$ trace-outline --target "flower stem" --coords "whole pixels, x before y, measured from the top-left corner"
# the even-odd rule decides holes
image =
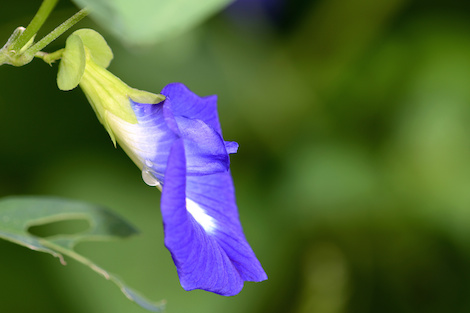
[[[32,57],[57,38],[81,20],[88,15],[89,11],[87,8],[84,8],[71,17],[56,28],[42,39],[27,50],[24,54]]]
[[[58,1],[59,0],[44,0],[40,7],[38,11],[25,30],[15,42],[12,48],[13,51],[18,51],[36,34],[43,24],[54,8]]]
[[[51,53],[48,53],[40,51],[35,54],[35,57],[42,59],[42,60],[50,65],[56,61],[62,58],[63,53],[65,49],[61,49]]]

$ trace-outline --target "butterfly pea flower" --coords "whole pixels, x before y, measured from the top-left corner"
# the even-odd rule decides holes
[[[112,58],[112,53],[102,36],[91,30],[85,29],[77,31],[68,38],[59,67],[58,84],[60,89],[67,90],[80,86],[115,144],[117,142],[142,171],[143,180],[149,185],[158,187],[162,191],[161,209],[165,238],[165,245],[171,253],[182,286],[185,290],[202,289],[226,296],[235,295],[241,291],[245,281],[259,282],[268,278],[246,239],[239,219],[230,170],[229,154],[237,153],[238,143],[223,140],[217,109],[217,96],[199,97],[181,83],[173,83],[164,87],[160,94],[154,94],[129,87],[106,69]]]

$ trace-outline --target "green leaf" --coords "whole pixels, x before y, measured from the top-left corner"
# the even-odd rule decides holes
[[[108,240],[108,239],[125,238],[137,233],[136,229],[121,218],[107,210],[92,204],[58,198],[44,197],[8,197],[0,200],[0,238],[4,239],[29,248],[33,250],[48,253],[60,259],[61,263],[65,265],[64,255],[74,259],[87,266],[107,279],[115,283],[128,298],[149,311],[158,312],[163,309],[163,305],[150,302],[128,287],[118,278],[95,264],[91,261],[73,250],[74,246],[79,243],[85,241]],[[32,235],[27,231],[30,227],[54,222],[71,220],[84,219],[88,221],[90,225],[89,229],[77,234],[59,235],[43,238]]]
[[[193,0],[115,0],[111,1],[107,0],[72,0],[78,5],[82,7],[88,6],[91,11],[91,17],[103,27],[127,43],[140,45],[147,44],[151,44],[162,40],[169,36],[182,32],[198,24],[227,5],[232,0],[203,0],[199,1]]]
[[[79,36],[73,34],[67,38],[66,42],[66,46],[63,53],[59,66],[58,72],[57,79],[58,88],[65,91],[73,89],[78,85],[85,71],[86,59],[85,49],[82,40]]]

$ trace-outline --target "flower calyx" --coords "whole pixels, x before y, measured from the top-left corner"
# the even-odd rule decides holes
[[[162,95],[143,91],[130,87],[121,80],[106,69],[113,58],[113,53],[103,37],[95,31],[90,29],[81,29],[76,31],[67,39],[65,48],[62,53],[62,57],[59,66],[57,81],[59,89],[66,91],[76,88],[79,84],[94,110],[98,118],[108,132],[115,145],[116,145],[116,137],[110,122],[115,117],[125,122],[133,124],[137,123],[137,119],[131,105],[131,101],[150,103],[159,103],[166,98]]]

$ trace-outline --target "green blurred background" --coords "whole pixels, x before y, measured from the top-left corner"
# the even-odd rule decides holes
[[[28,194],[53,195],[97,203],[115,210],[141,230],[140,236],[124,241],[80,244],[78,250],[153,300],[166,299],[168,312],[236,312],[305,313],[470,312],[470,3],[466,1],[349,0],[275,1],[242,1],[191,31],[151,47],[127,47],[87,19],[79,27],[93,27],[104,34],[116,56],[109,69],[133,87],[158,93],[167,83],[181,81],[200,95],[219,94],[219,112],[225,139],[239,141],[240,149],[231,159],[241,220],[247,237],[270,278],[264,283],[247,283],[240,295],[227,298],[200,291],[185,292],[180,286],[169,252],[164,248],[158,192],[142,183],[139,171],[119,148],[115,149],[80,90],[61,92],[56,87],[57,64],[52,67],[37,59],[23,68],[0,67],[0,196]],[[0,312],[96,313],[109,312],[146,312],[126,299],[114,285],[71,259],[65,267],[52,257],[0,240]],[[29,23],[41,1],[5,1],[0,8],[0,42],[5,42],[15,27]],[[40,37],[76,11],[72,3],[62,0],[40,34]],[[52,51],[64,46],[65,36],[46,49]]]

